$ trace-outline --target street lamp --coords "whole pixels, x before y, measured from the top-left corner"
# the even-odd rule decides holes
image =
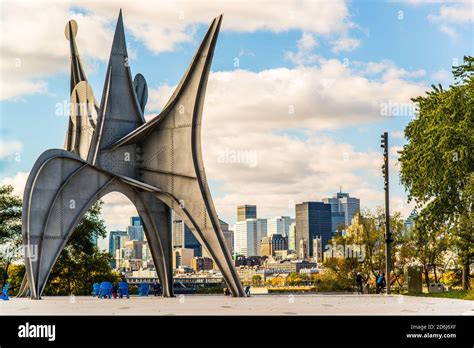
[[[391,264],[391,241],[392,243],[390,228],[389,196],[389,170],[388,147],[388,133],[384,132],[381,136],[381,146],[384,150],[383,153],[384,162],[382,166],[382,171],[384,179],[385,203],[385,231],[386,253],[386,280],[387,294],[390,294],[390,285],[391,276],[390,278]]]

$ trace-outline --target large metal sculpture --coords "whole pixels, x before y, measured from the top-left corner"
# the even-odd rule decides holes
[[[76,43],[77,24],[71,20],[66,27],[66,37],[69,41],[71,53],[70,116],[64,150],[58,149],[47,150],[38,159],[32,169],[26,184],[23,203],[23,242],[27,251],[25,255],[26,277],[20,292],[25,293],[28,288],[32,299],[40,299],[52,268],[74,229],[88,210],[98,199],[111,192],[120,192],[129,198],[142,218],[147,239],[165,297],[173,296],[171,219],[171,208],[181,217],[219,267],[233,296],[243,296],[243,290],[226,246],[208,186],[201,151],[201,128],[204,97],[213,54],[223,15],[214,19],[188,69],[162,112],[146,123],[144,117],[144,110],[147,99],[147,85],[142,75],[137,74],[132,81],[128,60],[122,16],[120,11],[116,28],[101,101],[99,106],[89,85],[80,60]]]

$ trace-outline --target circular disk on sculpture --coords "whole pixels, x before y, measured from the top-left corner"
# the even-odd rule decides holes
[[[70,40],[70,32],[72,32],[73,38],[75,38],[77,34],[78,26],[76,21],[75,20],[71,20],[66,24],[65,31],[65,35],[67,40]]]
[[[139,103],[142,109],[143,110],[144,110],[148,97],[148,90],[146,81],[143,75],[139,73],[135,75],[133,83],[137,96]]]
[[[96,102],[91,86],[85,81],[80,81],[75,87],[71,95],[71,104],[73,107],[76,106],[76,115],[78,110],[85,110],[84,107],[87,106],[87,116],[91,124],[91,125],[95,127],[97,116],[96,107],[95,109]]]

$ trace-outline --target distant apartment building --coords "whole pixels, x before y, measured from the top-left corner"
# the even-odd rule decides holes
[[[255,205],[241,205],[237,207],[237,222],[244,221],[247,219],[256,219],[257,217],[257,206]]]
[[[326,246],[333,235],[332,229],[331,210],[331,205],[320,202],[305,202],[296,205],[295,209],[296,223],[296,238],[295,242],[297,249],[298,257],[303,258],[311,258],[314,256],[313,249],[313,239],[317,236],[321,236],[323,248]]]
[[[323,244],[322,239],[320,236],[316,236],[312,241],[313,245],[313,250],[314,258],[317,262],[322,263],[323,261],[323,252],[324,252],[323,248]]]
[[[180,248],[175,248],[173,251],[173,269],[177,269],[181,266],[187,266],[191,268],[194,257],[194,250],[192,249]]]
[[[323,198],[323,202],[331,205],[332,230],[334,234],[340,225],[350,226],[354,215],[355,214],[360,211],[360,199],[354,197],[350,197],[349,193],[338,192],[334,194],[333,198]]]
[[[143,254],[142,256],[143,246],[148,243],[147,242],[140,240],[126,240],[125,243],[124,248],[129,250],[131,251],[125,255],[130,256],[126,258],[134,259],[138,259],[142,260]]]
[[[235,233],[234,237],[235,241],[235,253],[246,256],[260,256],[260,245],[261,239],[267,235],[267,219],[257,219],[253,218],[242,221],[236,222],[235,227]]]
[[[152,257],[151,252],[149,246],[149,245],[146,241],[142,246],[142,259],[143,261],[148,263],[152,263]]]
[[[267,220],[267,234],[270,235],[275,234],[279,234],[285,237],[288,237],[291,224],[295,222],[295,219],[291,218],[288,216],[282,216],[273,218]]]
[[[270,235],[262,238],[261,243],[260,250],[260,255],[263,256],[275,256],[275,251],[287,250],[288,248],[287,238],[283,236],[280,234],[272,234]]]
[[[192,268],[193,268],[195,272],[212,270],[214,266],[213,264],[213,260],[211,258],[205,257],[194,257],[192,260]]]
[[[266,269],[276,273],[299,273],[303,269],[307,269],[316,268],[317,266],[316,262],[300,261],[287,261],[283,262],[270,262],[266,264]]]

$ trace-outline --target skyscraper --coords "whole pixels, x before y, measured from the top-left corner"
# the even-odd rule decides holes
[[[332,225],[332,230],[334,234],[338,226],[343,225],[350,226],[353,217],[355,213],[360,211],[360,199],[354,197],[350,197],[348,193],[339,192],[334,194],[333,198],[323,198],[323,202],[331,205]]]
[[[288,241],[288,249],[294,251],[296,251],[296,224],[294,221],[290,226],[289,230]]]
[[[285,237],[289,236],[290,225],[294,222],[295,222],[295,219],[291,218],[288,216],[279,216],[281,217],[277,217],[269,219],[268,218],[267,225],[267,233],[269,236],[273,234],[280,234]]]
[[[115,251],[119,249],[120,249],[121,245],[120,244],[120,237],[128,236],[127,232],[125,231],[116,230],[114,231],[110,231],[109,236],[109,246],[108,250],[110,255],[114,257],[115,257]]]
[[[267,219],[254,219],[247,219],[244,221],[240,221],[236,222],[235,229],[235,236],[234,234],[235,242],[235,253],[246,256],[260,256],[260,247],[261,239],[267,235]]]
[[[328,242],[332,237],[331,205],[320,202],[305,202],[295,206],[296,213],[296,238],[295,242],[297,249],[298,257],[302,258],[313,257],[313,240],[316,236],[320,236],[322,239],[322,245],[323,249]]]
[[[130,239],[131,240],[136,240],[143,241],[144,239],[144,230],[142,224],[141,218],[139,216],[135,216],[130,218],[130,226],[127,227],[127,232]]]
[[[176,216],[178,215],[173,214],[172,233],[173,248],[182,248],[193,249],[194,256],[202,256],[202,246],[192,232],[181,219]]]
[[[237,207],[237,221],[244,221],[247,219],[253,219],[257,218],[257,209],[256,205],[241,205]]]
[[[223,233],[225,240],[226,245],[230,253],[233,254],[234,252],[234,232],[231,230],[229,230],[229,225],[224,221],[219,219],[221,229]]]

